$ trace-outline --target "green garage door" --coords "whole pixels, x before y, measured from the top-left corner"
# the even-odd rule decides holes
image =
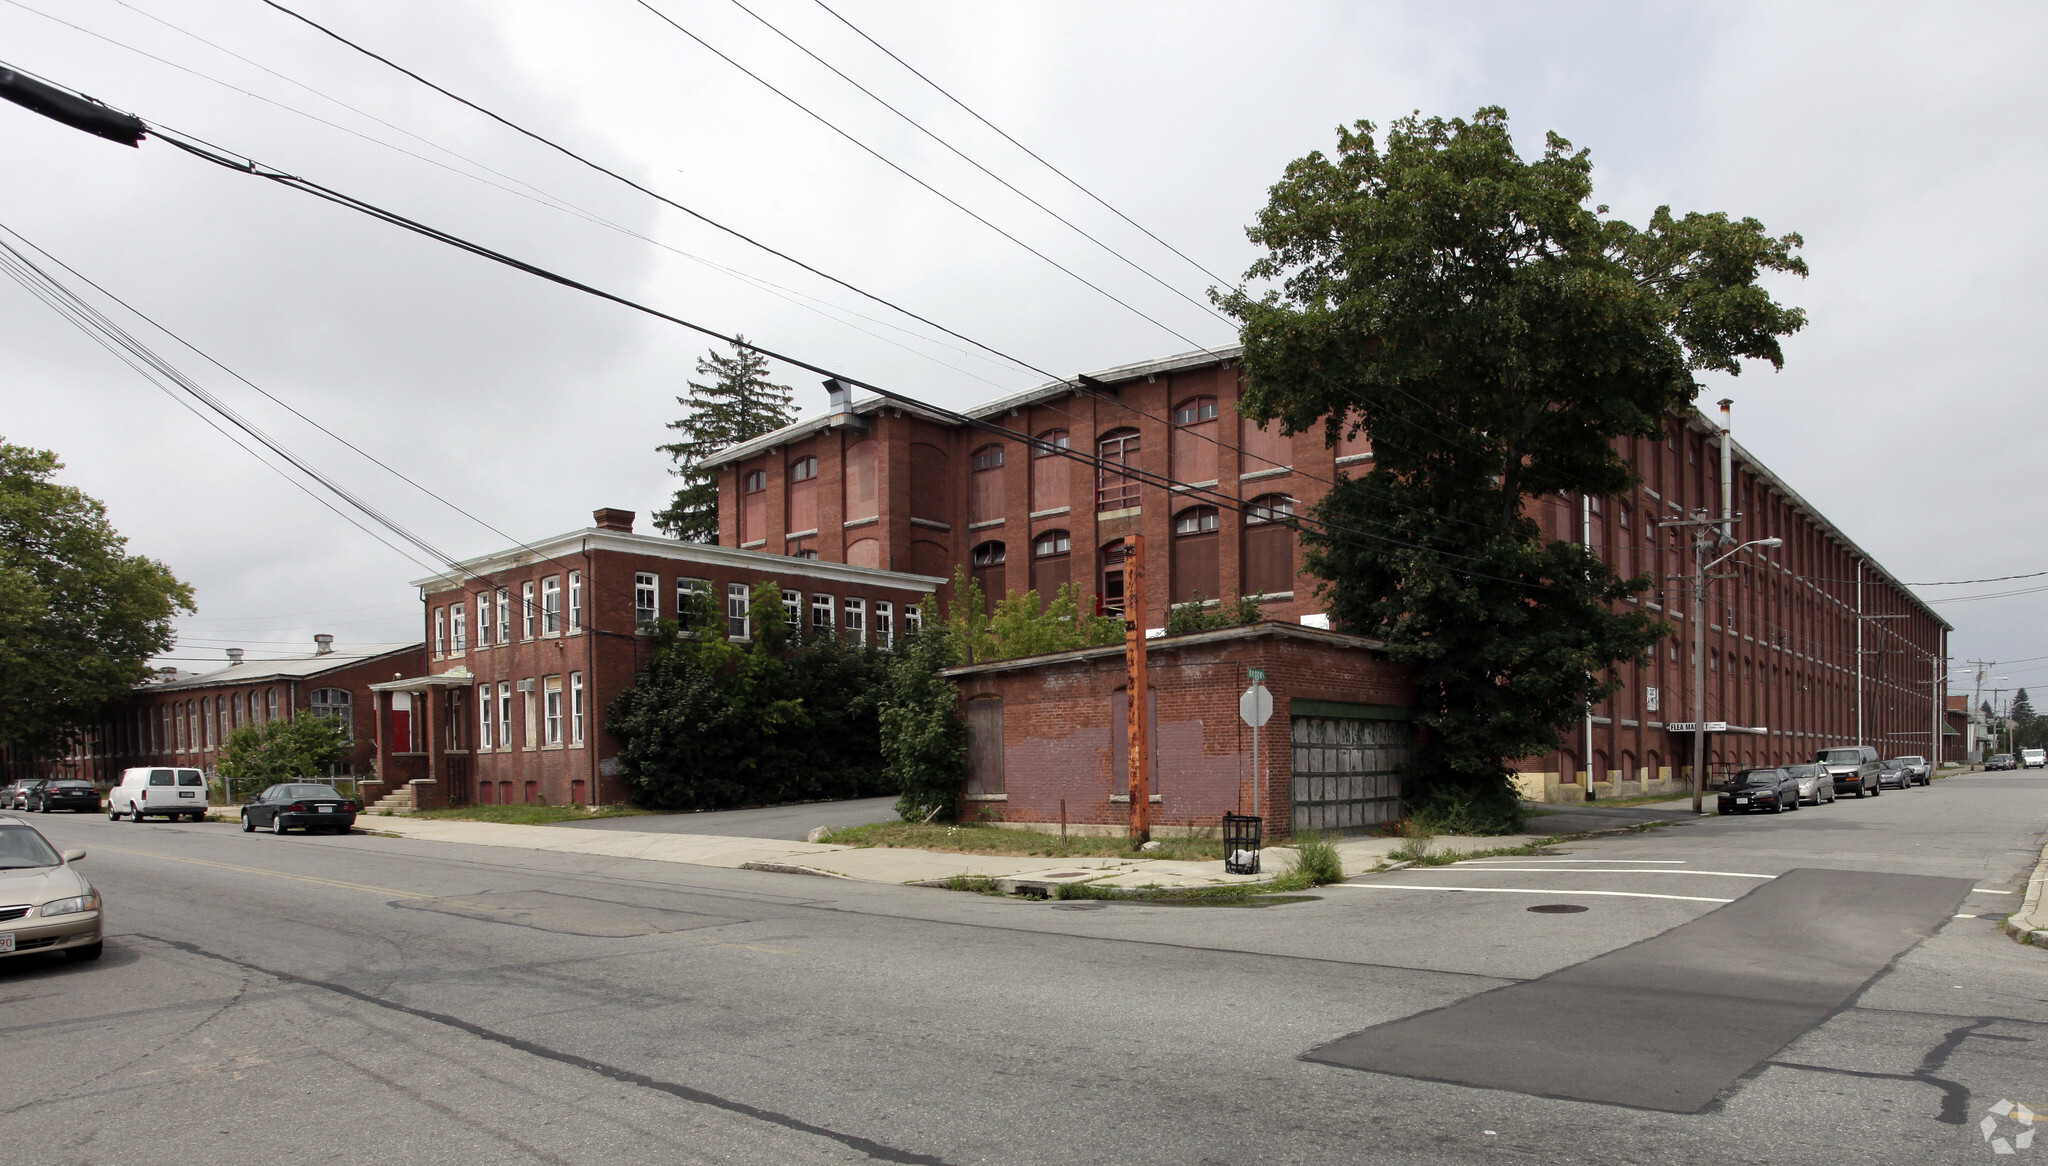
[[[1401,783],[1412,756],[1413,731],[1405,709],[1297,700],[1292,703],[1292,827],[1294,831],[1359,832],[1401,816]]]

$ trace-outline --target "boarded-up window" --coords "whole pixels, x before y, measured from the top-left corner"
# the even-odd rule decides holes
[[[949,458],[945,451],[935,446],[922,442],[910,445],[908,460],[911,480],[910,501],[911,517],[929,521],[950,523],[957,520],[953,512],[958,486],[950,477]],[[937,573],[949,574],[949,568]]]
[[[953,569],[951,557],[945,545],[927,540],[916,540],[910,544],[910,571],[914,574],[943,577],[950,575]]]
[[[818,465],[816,457],[804,457],[793,460],[789,467],[788,510],[788,534],[817,529],[817,483]]]
[[[1246,508],[1240,588],[1245,595],[1271,594],[1291,592],[1295,587],[1294,544],[1292,521],[1294,500],[1286,495],[1275,494],[1258,497]]]
[[[1000,541],[987,541],[976,546],[971,553],[972,578],[979,585],[990,608],[1006,596],[1006,544]]]
[[[993,521],[1004,517],[1004,474],[1005,454],[1004,447],[998,444],[991,444],[977,449],[972,456],[971,465],[969,523]]]
[[[1055,530],[1041,533],[1034,539],[1031,566],[1031,585],[1043,601],[1051,602],[1060,587],[1070,581],[1071,540],[1066,530]]]
[[[967,717],[969,733],[969,769],[967,792],[970,796],[1005,794],[1003,701],[999,696],[978,696],[967,701]]]
[[[1113,793],[1128,797],[1130,790],[1129,770],[1128,689],[1119,689],[1110,694],[1111,730],[1111,750],[1115,759],[1113,763]],[[1158,717],[1158,696],[1156,688],[1147,688],[1148,728],[1147,752],[1150,762],[1148,766],[1149,793],[1158,794],[1163,792],[1163,775],[1168,767],[1162,763],[1159,750]]]
[[[1241,420],[1241,445],[1244,452],[1241,473],[1254,473],[1292,465],[1292,439],[1283,433],[1281,423],[1277,418],[1262,427],[1247,417]]]
[[[740,526],[740,539],[745,542],[766,538],[767,529],[766,508],[766,473],[762,469],[745,472],[742,478],[742,488]]]
[[[1219,513],[1216,507],[1191,507],[1176,514],[1173,527],[1172,584],[1174,602],[1187,602],[1197,597],[1215,599],[1219,597]]]
[[[854,541],[847,547],[846,560],[849,565],[874,568],[882,568],[880,541],[871,537]]]
[[[1141,468],[1139,431],[1135,429],[1118,429],[1104,435],[1098,442],[1098,454],[1102,463],[1097,472],[1097,509],[1102,512],[1137,507],[1140,503],[1140,488],[1137,480],[1118,472],[1114,467]]]
[[[846,520],[851,521],[878,516],[878,443],[871,439],[857,442],[847,450],[844,471]]]
[[[1214,397],[1204,396],[1183,401],[1174,411],[1170,451],[1171,463],[1170,472],[1181,482],[1200,483],[1215,481],[1217,477],[1217,451],[1218,402]]]
[[[1038,434],[1038,441],[1053,448],[1034,447],[1030,467],[1031,510],[1035,512],[1065,508],[1070,505],[1069,483],[1072,459],[1051,450],[1071,448],[1069,432],[1064,429],[1054,429]]]
[[[1339,459],[1357,458],[1372,453],[1371,439],[1359,423],[1360,419],[1356,414],[1348,414],[1344,422],[1336,453]]]
[[[1098,614],[1122,614],[1125,607],[1124,564],[1127,551],[1124,540],[1118,539],[1101,546],[1099,553],[1098,602],[1097,606]]]

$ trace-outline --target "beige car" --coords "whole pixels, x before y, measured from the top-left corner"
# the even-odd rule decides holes
[[[22,819],[0,816],[0,958],[35,952],[63,952],[68,959],[81,962],[98,959],[103,949],[104,917],[100,895],[73,864],[87,856],[84,850],[57,851],[39,832]]]

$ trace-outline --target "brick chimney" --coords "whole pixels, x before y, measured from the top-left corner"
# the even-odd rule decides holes
[[[236,647],[225,648],[225,651],[231,666],[239,666],[243,661],[244,653],[244,649]]]
[[[314,635],[315,647],[315,655],[321,655],[333,653],[334,635],[322,633]]]
[[[637,512],[608,507],[595,510],[593,514],[596,527],[600,529],[628,533],[632,532]]]

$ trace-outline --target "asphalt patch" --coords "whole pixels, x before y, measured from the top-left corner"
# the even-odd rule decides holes
[[[1476,995],[1447,1007],[1370,1028],[1312,1050],[1303,1059],[1346,1068],[1543,1096],[1681,1113],[1700,1113],[1777,1052],[1840,1008],[1900,955],[1932,934],[1954,914],[1974,884],[1964,879],[1798,868],[1687,924],[1550,975]]]
[[[732,918],[531,890],[403,900],[391,904],[400,908],[435,912],[564,934],[617,938],[670,933],[735,922]]]

